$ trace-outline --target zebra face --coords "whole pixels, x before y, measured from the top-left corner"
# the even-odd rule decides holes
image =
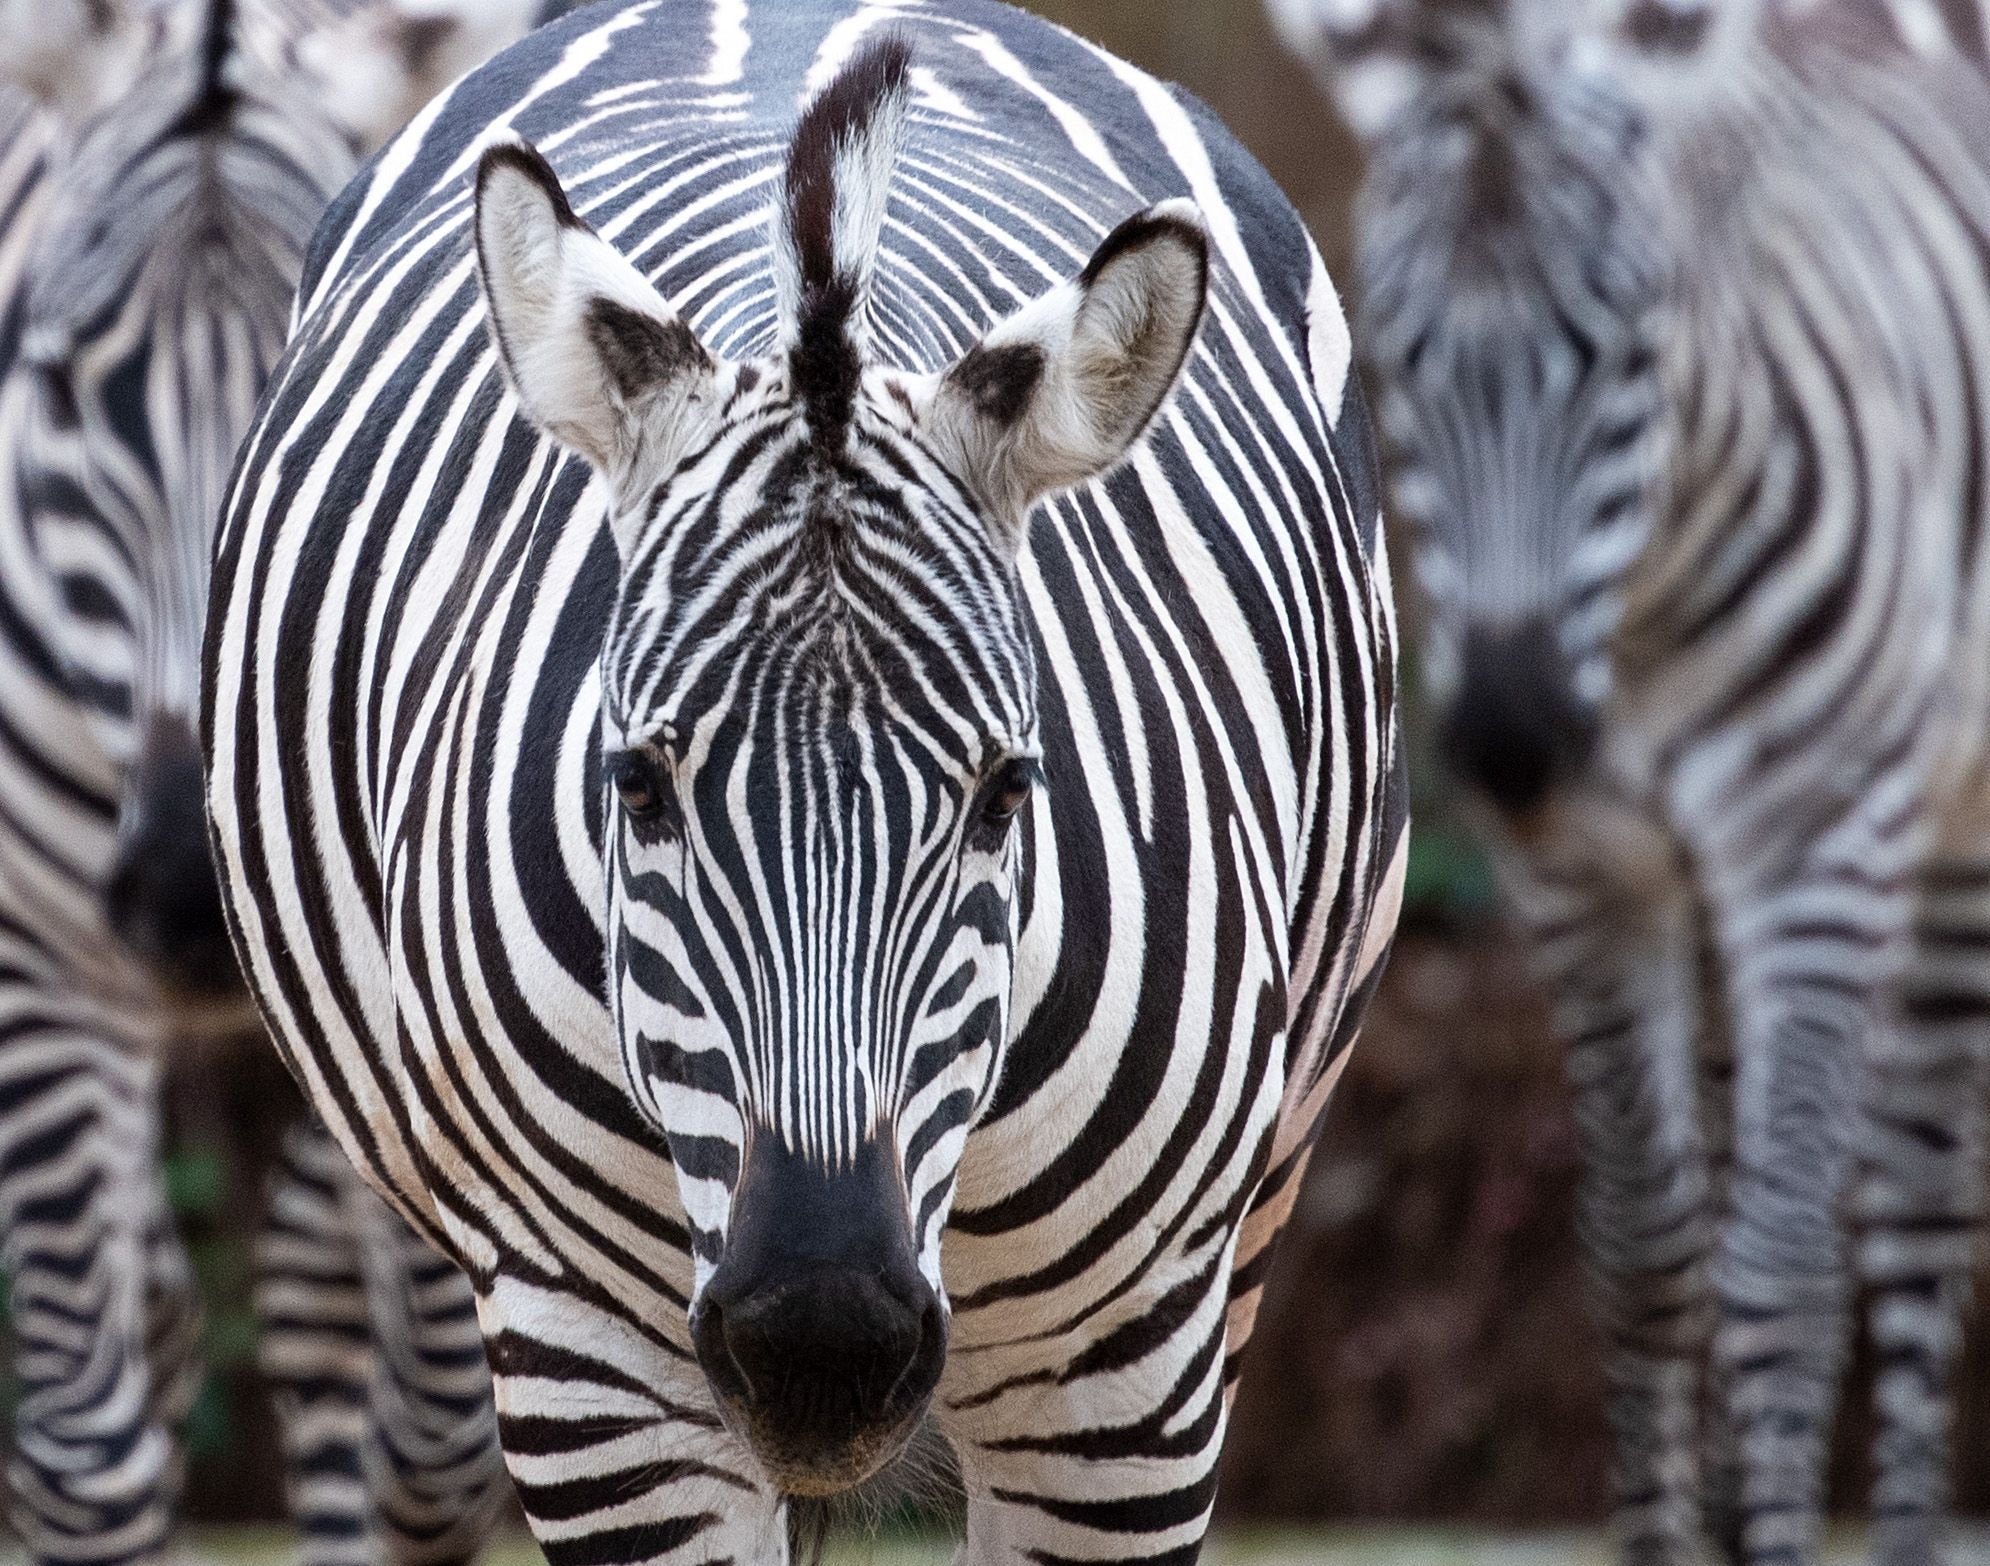
[[[613,975],[625,1072],[641,1106],[667,1136],[694,1234],[701,1286],[693,1337],[716,1392],[783,1488],[813,1494],[857,1483],[898,1449],[939,1378],[947,1338],[938,1249],[964,1138],[992,1090],[1005,1044],[1026,830],[1040,779],[1032,655],[1006,552],[883,399],[860,399],[844,459],[823,473],[789,376],[770,366],[757,417],[736,403],[727,435],[664,492],[665,513],[680,492],[688,509],[645,534],[603,653]],[[749,487],[752,507],[722,539],[700,534],[723,468]],[[945,540],[948,580],[920,586],[910,571]]]
[[[691,1336],[720,1412],[783,1492],[826,1495],[860,1482],[898,1452],[922,1416],[943,1368],[948,1332],[940,1244],[964,1143],[995,1085],[1006,1045],[1029,831],[1044,829],[1031,629],[1014,566],[1034,502],[1118,463],[1168,396],[1197,332],[1206,288],[1206,241],[1193,208],[1167,202],[1121,224],[1078,277],[1017,312],[941,374],[909,374],[871,363],[866,313],[892,166],[905,129],[907,50],[889,40],[858,55],[801,119],[774,217],[773,267],[784,341],[773,358],[734,365],[711,353],[642,276],[575,215],[551,167],[522,144],[493,146],[479,170],[477,225],[482,281],[506,373],[528,417],[589,460],[605,482],[623,582],[601,659],[610,984],[629,1091],[669,1142],[696,1260]]]
[[[289,309],[313,225],[357,163],[346,135],[241,53],[226,7],[215,8],[206,35],[187,48],[159,38],[123,94],[78,125],[51,158],[46,209],[35,226],[19,353],[7,390],[18,443],[13,471],[25,526],[54,592],[42,632],[120,776],[117,838],[102,884],[107,921],[170,994],[199,1002],[239,993],[208,849],[194,731],[212,528],[235,452],[286,337]]]
[[[1372,38],[1335,80],[1372,140],[1356,224],[1364,348],[1379,382],[1379,419],[1395,465],[1397,507],[1413,528],[1416,565],[1434,612],[1424,653],[1451,760],[1507,815],[1524,815],[1585,771],[1612,676],[1613,638],[1622,616],[1625,575],[1647,541],[1660,466],[1661,345],[1671,264],[1640,111],[1605,81],[1556,59],[1531,69],[1499,12],[1407,7],[1390,15],[1424,29],[1402,39],[1395,74]],[[1400,91],[1414,57],[1416,91]]]
[[[1610,98],[1566,83],[1550,98],[1509,75],[1402,125],[1379,146],[1361,207],[1359,248],[1366,339],[1382,385],[1381,422],[1396,462],[1398,506],[1415,530],[1417,566],[1435,612],[1426,654],[1451,760],[1506,813],[1525,813],[1582,772],[1593,746],[1597,712],[1610,687],[1610,642],[1622,610],[1621,580],[1648,537],[1661,403],[1657,349],[1665,288],[1654,213],[1639,201],[1636,122]]]

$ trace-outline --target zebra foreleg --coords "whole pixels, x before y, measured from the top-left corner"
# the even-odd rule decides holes
[[[781,1566],[789,1557],[786,1511],[778,1494],[763,1483],[751,1455],[722,1425],[703,1373],[658,1319],[669,1306],[625,1278],[619,1309],[604,1305],[596,1281],[529,1275],[521,1256],[479,1296],[478,1307],[509,1471],[535,1536],[552,1566],[695,1566],[730,1561],[736,1566]]]
[[[1737,1049],[1731,1202],[1713,1273],[1719,1306],[1714,1358],[1742,1474],[1738,1559],[1746,1566],[1808,1566],[1817,1559],[1824,1458],[1843,1366],[1849,1303],[1841,1215],[1865,1056],[1903,942],[1906,901],[1847,873],[1730,907],[1722,931]]]
[[[1871,1291],[1869,1329],[1878,1364],[1873,1506],[1875,1566],[1936,1566],[1945,1559],[1953,1409],[1951,1380],[1983,1211],[1986,1102],[1990,1094],[1990,862],[1958,860],[1938,866],[1923,882],[1912,965],[1904,985],[1899,1027],[1884,1034],[1873,1055],[1867,1116],[1860,1142],[1863,1165],[1856,1204],[1858,1272]]]
[[[345,1201],[366,1276],[369,1328],[375,1348],[370,1400],[373,1445],[370,1479],[373,1511],[389,1561],[399,1566],[450,1566],[477,1556],[508,1493],[487,1365],[470,1282],[458,1267],[429,1247],[347,1168]]]
[[[35,1560],[57,1564],[162,1560],[170,1548],[178,1469],[174,1436],[146,1351],[163,1293],[186,1284],[185,1269],[159,1265],[156,1071],[145,1049],[113,1041],[29,984],[0,990],[0,1203],[20,1394],[10,1478],[16,1531]]]
[[[1198,1265],[1141,1289],[1144,1305],[1119,1320],[1092,1324],[1092,1336],[1067,1363],[976,1366],[993,1384],[962,1395],[960,1382],[950,1386],[949,1428],[968,1495],[967,1538],[957,1566],[1013,1566],[1054,1561],[1193,1564],[1207,1531],[1227,1413],[1228,1304],[1235,1240],[1233,1234]]]
[[[1695,942],[1679,899],[1650,908],[1600,888],[1572,884],[1528,898],[1533,938],[1553,996],[1556,1031],[1563,1044],[1582,1153],[1579,1229],[1595,1307],[1609,1344],[1608,1395],[1614,1442],[1615,1519],[1624,1566],[1687,1566],[1702,1559],[1698,1460],[1700,1379],[1711,1325],[1709,1163],[1698,1123],[1696,1048],[1699,1006]]]
[[[300,1122],[286,1132],[272,1180],[267,1219],[257,1247],[256,1309],[260,1327],[259,1363],[278,1410],[291,1516],[299,1528],[301,1566],[377,1566],[379,1554],[367,1490],[374,1352],[368,1326],[366,1282],[344,1199],[350,1166],[322,1132]]]

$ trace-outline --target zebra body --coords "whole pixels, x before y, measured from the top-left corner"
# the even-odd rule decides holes
[[[473,1276],[514,1480],[553,1560],[784,1559],[783,1499],[843,1489],[899,1451],[924,1404],[959,1459],[972,1559],[1192,1558],[1206,1523],[1225,1406],[1275,1238],[1393,926],[1404,824],[1394,727],[1391,611],[1366,439],[1337,300],[1303,227],[1263,174],[1198,105],[1054,28],[986,0],[866,4],[594,6],[501,57],[388,150],[319,231],[293,346],[244,452],[218,558],[206,703],[211,800],[231,914],[258,1003],[333,1134],[390,1200]],[[804,1404],[849,1411],[827,1435]]]
[[[1625,1559],[1665,1563],[1701,1560],[1703,1534],[1732,1562],[1815,1560],[1823,1457],[1842,1367],[1852,1266],[1873,1294],[1868,1324],[1878,1357],[1877,1554],[1891,1566],[1940,1560],[1948,1465],[1948,1378],[1980,1211],[1990,989],[1990,828],[1984,772],[1990,644],[1983,479],[1990,372],[1990,100],[1981,42],[1908,5],[1624,7],[1584,23],[1551,7],[1380,5],[1355,17],[1294,1],[1278,9],[1370,141],[1371,170],[1359,213],[1363,327],[1435,611],[1430,646],[1449,750],[1496,815],[1508,883],[1553,994],[1586,1149],[1583,1228],[1608,1329]],[[1710,1343],[1714,1416],[1701,1452],[1702,1361]]]
[[[307,58],[324,29],[365,29],[374,105],[405,101],[416,62],[402,58],[404,20],[380,6],[327,9],[303,0],[134,7],[41,1],[0,7],[0,135],[0,1230],[21,1389],[9,1486],[19,1535],[38,1560],[105,1562],[168,1554],[180,1476],[179,1430],[198,1384],[196,1290],[161,1185],[159,1079],[172,1051],[196,1045],[209,1069],[230,1069],[219,1047],[256,1026],[229,948],[207,847],[194,718],[212,526],[235,450],[282,344],[309,233],[380,127],[346,116]],[[282,1402],[291,1481],[313,1561],[444,1560],[470,1554],[503,1491],[468,1290],[438,1259],[402,1243],[368,1246],[368,1267],[341,1260],[394,1219],[352,1176],[325,1173],[331,1145],[300,1130],[290,1149],[259,1260],[264,1362]]]

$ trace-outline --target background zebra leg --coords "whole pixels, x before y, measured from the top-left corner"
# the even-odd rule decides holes
[[[1803,1566],[1817,1559],[1824,1457],[1845,1355],[1848,1295],[1841,1213],[1866,1050],[1905,925],[1905,898],[1861,884],[1861,907],[1834,920],[1847,903],[1842,884],[1789,888],[1723,928],[1737,1049],[1731,1201],[1713,1272],[1720,1307],[1714,1355],[1742,1471],[1740,1561],[1749,1566]]]
[[[1868,1325],[1878,1364],[1876,1395],[1879,1429],[1874,1452],[1874,1566],[1935,1566],[1945,1558],[1943,1532],[1949,1498],[1953,1407],[1951,1378],[1983,1210],[1985,1119],[1990,1100],[1990,860],[1939,864],[1923,881],[1912,964],[1903,988],[1901,1021],[1874,1050],[1857,1205],[1858,1271],[1871,1291]]]
[[[290,1512],[299,1530],[302,1566],[376,1566],[379,1556],[368,1496],[369,1393],[374,1376],[374,1351],[368,1328],[366,1282],[344,1200],[351,1169],[327,1135],[301,1121],[285,1132],[272,1178],[267,1219],[257,1244],[255,1305],[260,1327],[259,1364],[277,1408],[284,1447]]]
[[[153,1328],[168,1319],[165,1296],[188,1282],[183,1262],[168,1263],[159,1214],[156,1068],[147,1049],[112,1041],[106,1027],[78,1024],[73,1003],[53,1000],[31,982],[0,989],[0,1199],[20,1393],[10,1477],[17,1531],[36,1560],[61,1563],[163,1559],[171,1541],[177,1469],[174,1433],[161,1418],[173,1401],[154,1380],[146,1355]]]
[[[1697,1034],[1700,999],[1696,942],[1681,906],[1642,907],[1608,891],[1571,887],[1531,899],[1535,943],[1549,975],[1557,1033],[1563,1041],[1582,1153],[1579,1223],[1595,1306],[1609,1343],[1607,1381],[1613,1434],[1616,1525],[1625,1566],[1683,1566],[1702,1559],[1698,1465],[1701,1373],[1712,1320],[1706,1264],[1711,1242],[1708,1159],[1698,1126]]]
[[[177,1500],[184,1485],[184,1435],[186,1423],[200,1389],[204,1367],[199,1353],[203,1318],[196,1277],[168,1203],[163,1181],[156,1176],[148,1182],[152,1213],[144,1238],[148,1260],[146,1301],[147,1323],[147,1357],[151,1398],[148,1417],[153,1425],[170,1434],[167,1491]]]
[[[375,1446],[370,1477],[373,1511],[389,1561],[410,1566],[453,1566],[478,1554],[508,1493],[489,1376],[471,1285],[460,1269],[425,1243],[348,1169],[345,1173],[345,1204],[366,1274],[367,1316],[375,1351],[370,1403]]]
[[[1695,903],[1693,913],[1697,940],[1699,1125],[1707,1156],[1709,1234],[1723,1223],[1730,1206],[1733,1157],[1734,1044],[1718,951],[1704,908]],[[1729,1396],[1717,1361],[1710,1365],[1702,1413],[1702,1507],[1706,1528],[1719,1560],[1738,1560],[1742,1547],[1742,1468],[1739,1447],[1725,1413]]]

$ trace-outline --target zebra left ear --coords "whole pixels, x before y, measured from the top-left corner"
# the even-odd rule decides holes
[[[551,437],[581,453],[610,483],[617,529],[702,430],[719,364],[640,272],[574,212],[551,166],[522,140],[493,144],[483,154],[477,180],[476,228],[481,280],[502,362],[528,418]]]
[[[1028,508],[1046,495],[1096,478],[1123,460],[1169,397],[1193,344],[1208,292],[1208,244],[1200,213],[1192,202],[1175,199],[1134,215],[1108,235],[1078,278],[1049,291],[999,325],[940,378],[928,416],[930,429],[1021,546]]]

